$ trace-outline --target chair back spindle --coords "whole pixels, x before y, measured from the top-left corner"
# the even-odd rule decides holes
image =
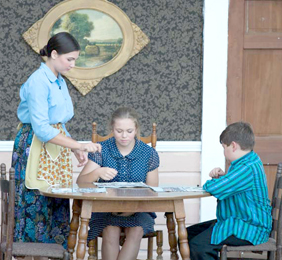
[[[1,165],[1,241],[6,242],[7,232],[7,224],[8,214],[7,195],[8,189],[9,187],[7,182],[6,181],[6,166],[3,162]]]
[[[10,168],[9,173],[9,181],[6,177],[6,168],[5,164],[1,164],[1,177],[0,182],[1,186],[1,247],[0,260],[12,260],[12,257],[23,257],[27,256],[32,257],[45,257],[54,259],[58,259],[69,260],[69,255],[62,245],[54,243],[45,243],[23,242],[13,242],[14,235],[15,215],[15,172],[14,168]]]
[[[13,168],[10,169],[9,174],[9,180],[6,180],[6,166],[3,164],[1,164],[1,207],[2,211],[1,230],[2,228],[1,235],[1,243],[6,241],[6,245],[5,260],[13,259],[12,258],[13,242],[14,220],[14,213],[15,191],[15,172]]]
[[[273,219],[275,220],[275,224],[274,224],[272,229],[276,232],[277,248],[281,249],[282,247],[282,205],[281,201],[282,197],[282,177],[279,177],[278,182],[278,193],[275,201],[276,201],[274,206],[276,210],[275,214],[273,214]]]
[[[270,237],[275,239],[277,234],[276,232],[277,230],[277,225],[276,227],[277,222],[274,217],[275,214],[278,214],[279,210],[276,206],[278,202],[280,206],[280,197],[278,193],[279,193],[279,180],[282,175],[282,163],[278,163],[277,168],[277,170],[274,184],[272,200],[271,204],[272,208],[272,209],[273,227],[271,233]]]

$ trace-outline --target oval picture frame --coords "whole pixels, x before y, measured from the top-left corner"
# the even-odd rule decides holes
[[[40,49],[44,47],[48,41],[52,29],[54,25],[60,18],[69,13],[80,10],[86,10],[88,9],[98,11],[111,17],[119,26],[123,35],[122,44],[117,54],[109,61],[99,66],[93,67],[76,67],[64,74],[78,90],[83,95],[85,95],[91,91],[103,78],[111,75],[123,67],[129,59],[135,55],[149,43],[149,39],[136,24],[132,23],[126,14],[117,6],[105,0],[68,0],[59,3],[49,10],[44,17],[31,26],[23,35],[23,37],[28,44],[32,47],[32,49],[38,53]]]

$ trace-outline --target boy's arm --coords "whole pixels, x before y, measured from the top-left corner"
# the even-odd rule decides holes
[[[249,190],[252,188],[253,182],[253,173],[251,168],[244,165],[240,165],[240,166],[235,168],[230,171],[225,175],[217,179],[213,179],[206,182],[203,187],[206,191],[210,193],[214,196],[220,200],[224,199],[238,193]]]

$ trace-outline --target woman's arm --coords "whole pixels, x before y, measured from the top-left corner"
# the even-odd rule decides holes
[[[148,172],[146,180],[146,184],[150,186],[157,187],[159,185],[159,181],[158,168],[150,172]]]
[[[101,152],[101,145],[96,143],[88,142],[90,143],[80,143],[73,139],[69,137],[67,137],[61,134],[59,134],[55,136],[55,137],[48,141],[51,143],[65,147],[69,148],[73,150],[77,150],[89,152],[97,152],[95,151]]]

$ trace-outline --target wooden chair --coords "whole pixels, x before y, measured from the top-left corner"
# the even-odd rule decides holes
[[[272,201],[272,217],[273,221],[272,226],[272,230],[268,242],[259,245],[253,246],[239,246],[237,247],[224,245],[220,253],[220,260],[227,260],[227,254],[230,252],[236,252],[240,258],[248,258],[257,259],[254,253],[261,254],[265,251],[267,251],[267,260],[282,260],[282,202],[281,204],[282,196],[282,163],[278,163],[276,178],[274,185]]]
[[[148,238],[147,260],[148,259],[149,260],[153,259],[153,241],[154,237],[156,237],[157,249],[158,259],[162,259],[162,255],[163,251],[162,249],[163,243],[163,234],[162,230],[158,230],[143,236],[143,238]],[[94,260],[98,259],[98,239],[96,238],[89,242],[89,256],[88,260]],[[113,135],[112,133],[106,136],[102,136],[97,133],[97,126],[96,122],[93,122],[92,127],[92,142],[94,143],[104,141],[112,137]],[[145,143],[151,143],[151,145],[155,150],[156,146],[157,139],[156,130],[156,123],[153,123],[152,128],[152,132],[150,136],[144,137],[140,137],[140,140],[144,142]],[[124,232],[121,233],[120,241],[120,245],[122,246],[126,238]]]
[[[23,242],[13,242],[14,224],[14,220],[15,188],[15,172],[12,167],[9,171],[9,180],[6,180],[6,168],[5,164],[1,164],[1,176],[0,180],[1,186],[1,249],[0,260],[10,260],[14,257],[24,257],[28,256],[33,257],[46,257],[55,259],[59,259],[68,260],[69,256],[68,252],[60,245],[56,244],[41,243]]]
[[[153,148],[156,149],[157,136],[156,133],[156,123],[153,123],[152,127],[152,131],[151,135],[150,135],[146,137],[140,137],[140,140],[147,144],[150,143]],[[92,141],[93,143],[100,142],[104,141],[112,137],[114,135],[111,133],[106,136],[102,136],[97,133],[97,124],[98,123],[94,122],[92,124]]]

